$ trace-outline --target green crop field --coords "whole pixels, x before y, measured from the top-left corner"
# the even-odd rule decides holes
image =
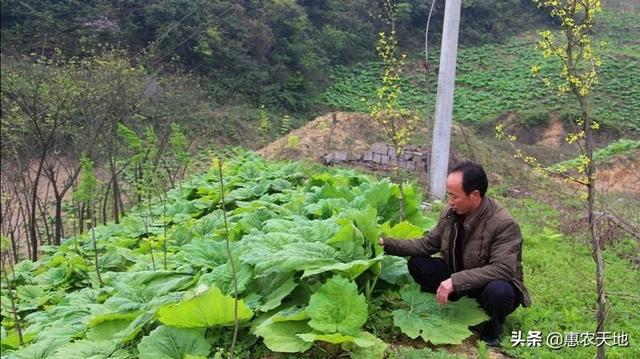
[[[39,261],[23,261],[14,266],[8,280],[2,280],[2,358],[227,358],[234,324],[234,295],[238,300],[239,339],[235,354],[241,357],[293,357],[324,358],[329,357],[376,358],[433,355],[444,358],[452,356],[442,350],[414,349],[402,345],[412,338],[414,345],[459,344],[472,333],[466,328],[487,318],[473,300],[461,300],[440,308],[433,296],[421,293],[408,277],[405,258],[384,255],[376,240],[381,234],[398,238],[415,238],[432,226],[441,206],[434,205],[429,213],[421,212],[421,193],[414,184],[400,185],[340,168],[329,172],[297,162],[272,163],[250,153],[241,153],[224,165],[225,192],[221,197],[217,166],[169,191],[166,202],[132,210],[120,223],[96,227],[97,246],[93,247],[90,232],[66,239],[59,248],[48,247]],[[554,229],[560,215],[554,209],[531,200],[516,200],[498,196],[520,222],[523,230],[525,279],[533,298],[533,308],[517,310],[509,319],[502,343],[505,351],[522,358],[593,358],[594,345],[562,348],[511,346],[510,332],[593,332],[595,299],[593,279],[594,266],[587,246],[580,239],[563,236]],[[607,351],[610,358],[639,357],[640,328],[637,307],[639,273],[613,251],[606,250],[608,292],[610,297],[607,330],[628,335],[628,346],[614,345]],[[13,305],[27,345],[19,347]],[[405,219],[399,219],[400,189],[405,195]],[[97,278],[95,263],[100,267],[102,281]],[[440,335],[455,326],[455,334]]]
[[[454,104],[454,120],[470,123],[492,120],[506,111],[521,111],[542,110],[576,114],[577,110],[568,97],[558,98],[553,88],[548,88],[539,80],[533,77],[530,69],[533,64],[540,64],[543,73],[557,74],[559,66],[549,60],[544,60],[535,46],[535,35],[514,37],[503,44],[489,44],[477,47],[461,48],[458,52],[456,86]],[[595,118],[605,125],[624,130],[640,131],[640,84],[637,79],[640,71],[640,14],[630,14],[623,20],[612,13],[605,13],[601,21],[603,25],[595,35],[598,45],[602,40],[607,44],[596,48],[601,51],[603,64],[599,72],[600,82],[593,91],[592,106]],[[325,91],[322,101],[338,109],[367,112],[379,80],[381,64],[373,62],[348,68],[336,67],[331,74],[332,85]],[[408,71],[403,78],[404,91],[400,103],[405,108],[423,111],[427,102],[425,96],[426,82],[424,72],[419,65],[414,64],[408,68],[420,68],[420,71]],[[433,111],[435,101],[438,53],[430,53],[430,62],[435,65],[430,78],[428,103],[429,111]]]

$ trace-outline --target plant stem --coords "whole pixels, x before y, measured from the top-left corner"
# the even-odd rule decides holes
[[[404,219],[404,209],[405,199],[404,195],[402,179],[400,177],[400,171],[399,166],[396,166],[396,176],[398,177],[399,183],[400,196],[399,201],[400,201],[399,212],[399,222],[402,222]]]
[[[220,160],[218,164],[220,191],[220,206],[223,213],[225,233],[226,250],[232,274],[232,279],[234,291],[234,332],[231,347],[231,358],[235,358],[235,345],[236,345],[239,327],[238,314],[238,298],[237,275],[234,261],[231,250],[227,215],[225,207],[224,187],[224,183],[222,169],[222,161]]]
[[[164,254],[163,261],[164,269],[167,270],[167,233],[166,212],[166,199],[162,197],[163,211],[163,250]]]
[[[155,259],[154,256],[149,231],[149,225],[148,223],[151,216],[151,206],[150,202],[151,200],[149,195],[147,198],[147,213],[145,216],[145,230],[148,240],[149,238],[148,244],[152,263],[152,267],[155,272],[156,269]]]
[[[2,271],[4,275],[6,280],[8,293],[11,304],[12,312],[14,318],[16,330],[18,334],[19,342],[20,346],[24,345],[24,341],[23,337],[22,330],[17,312],[17,309],[15,304],[15,300],[12,289],[12,283],[9,279],[7,274],[4,255],[2,258]],[[13,283],[15,283],[15,273],[13,273]]]
[[[100,288],[104,287],[104,284],[101,275],[98,262],[98,256],[97,243],[95,233],[95,215],[94,210],[92,205],[91,208],[91,215],[93,224],[91,229],[94,252],[94,261],[96,272],[98,279]]]

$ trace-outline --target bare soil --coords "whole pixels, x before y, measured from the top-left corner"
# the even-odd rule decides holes
[[[630,193],[640,195],[640,148],[627,154],[615,157],[600,165],[598,169],[596,183],[598,191],[603,192],[607,192]]]
[[[567,133],[564,128],[561,118],[552,118],[547,128],[545,129],[541,139],[539,140],[537,144],[543,146],[555,148],[559,148],[565,140]]]
[[[282,158],[318,160],[324,154],[334,151],[344,151],[351,155],[356,155],[368,149],[371,144],[380,140],[382,130],[375,122],[371,120],[368,114],[340,112],[333,112],[319,117],[259,150],[258,153],[268,158]]]

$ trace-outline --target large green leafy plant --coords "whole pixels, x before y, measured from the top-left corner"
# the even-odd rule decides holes
[[[240,356],[256,344],[247,339],[254,334],[272,351],[298,353],[318,345],[336,351],[346,351],[353,357],[381,358],[387,345],[373,334],[362,329],[368,319],[368,298],[382,281],[388,289],[407,281],[406,263],[402,258],[385,256],[376,240],[381,233],[401,238],[417,238],[435,222],[420,212],[421,195],[413,184],[403,184],[405,219],[399,219],[400,187],[386,179],[376,180],[352,171],[342,170],[314,174],[299,163],[269,163],[254,154],[241,153],[223,167],[224,194],[221,192],[219,167],[183,183],[164,197],[133,210],[120,223],[95,227],[94,232],[66,239],[59,248],[45,248],[47,255],[37,262],[21,262],[15,266],[11,285],[17,289],[17,312],[23,323],[26,346],[9,346],[3,338],[3,352],[12,357],[38,357],[83,355],[109,357],[131,356],[172,358],[207,357],[214,351],[227,349],[226,341],[235,323],[234,308],[237,292]],[[2,282],[2,326],[4,335],[15,333],[11,310],[5,306],[8,286]],[[167,270],[155,270],[151,257],[155,246],[161,246],[159,237],[166,238]],[[100,253],[98,262],[83,255],[86,251]],[[96,264],[100,269],[102,285],[97,277]],[[226,252],[225,238],[229,238],[229,256]],[[231,268],[232,263],[236,270],[235,281]],[[227,215],[227,230],[224,225],[225,211]]]
[[[459,344],[472,334],[467,327],[479,324],[489,318],[474,299],[463,297],[456,301],[451,301],[444,305],[440,305],[433,294],[422,293],[417,283],[403,287],[399,292],[407,307],[393,310],[394,322],[403,332],[413,339],[419,336],[425,341],[429,341],[434,344]]]

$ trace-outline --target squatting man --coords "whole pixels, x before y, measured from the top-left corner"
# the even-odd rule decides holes
[[[519,226],[507,211],[486,195],[488,184],[486,173],[480,165],[465,160],[452,168],[446,179],[446,186],[448,206],[444,209],[436,226],[421,239],[413,240],[396,240],[382,237],[379,241],[387,254],[410,257],[408,264],[409,273],[425,292],[435,293],[440,304],[466,296],[476,299],[490,317],[480,331],[480,338],[490,346],[498,347],[505,317],[514,311],[519,304],[527,308],[532,303],[523,282],[522,259],[522,240]],[[431,256],[438,252],[442,253],[440,257]]]

